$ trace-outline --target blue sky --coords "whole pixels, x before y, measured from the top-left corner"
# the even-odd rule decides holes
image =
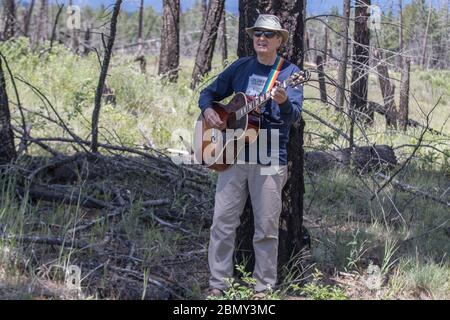
[[[342,6],[342,0],[307,0],[307,9],[309,14],[321,14],[329,12],[333,6],[337,6],[340,10]],[[96,7],[102,4],[107,5],[111,5],[116,1],[112,0],[73,0],[73,4],[83,5],[88,4],[91,6]],[[379,5],[385,12],[394,2],[394,10],[398,0],[372,0],[372,4]],[[137,10],[139,0],[124,0],[124,8],[129,11]],[[145,6],[153,6],[157,12],[161,12],[162,0],[144,0]],[[238,11],[238,0],[226,0],[226,10],[235,13]],[[194,4],[197,0],[181,0],[182,10],[186,10]],[[444,0],[432,0],[434,5],[437,6]],[[68,3],[68,0],[59,0],[58,3]],[[412,0],[404,0],[405,5]],[[428,4],[430,0],[425,0]]]

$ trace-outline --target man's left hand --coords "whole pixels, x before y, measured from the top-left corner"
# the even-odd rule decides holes
[[[286,90],[278,86],[275,86],[271,91],[271,96],[274,101],[279,105],[283,104],[287,99],[288,98],[287,95]],[[278,85],[278,82],[277,83]]]

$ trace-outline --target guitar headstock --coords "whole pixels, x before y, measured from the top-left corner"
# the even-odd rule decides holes
[[[304,71],[300,71],[293,74],[288,78],[288,85],[292,87],[296,87],[310,80],[311,74],[309,70],[302,70]]]

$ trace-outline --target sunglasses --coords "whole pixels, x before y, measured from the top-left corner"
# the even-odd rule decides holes
[[[263,34],[266,38],[270,39],[276,36],[277,34],[276,32],[272,31],[266,31],[256,30],[258,31],[254,31],[253,35],[258,38],[262,36]]]

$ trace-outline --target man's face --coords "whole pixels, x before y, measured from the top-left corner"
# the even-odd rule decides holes
[[[281,45],[282,41],[282,37],[278,33],[274,31],[263,29],[256,29],[253,34],[253,42],[254,48],[257,54],[263,54],[272,53],[276,52]]]

